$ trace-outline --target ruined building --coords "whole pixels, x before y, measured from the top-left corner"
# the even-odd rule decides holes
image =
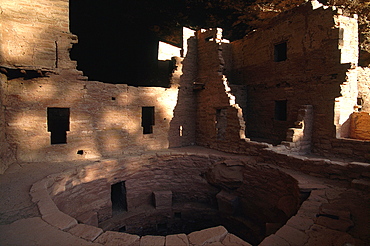
[[[370,58],[363,48],[366,43],[360,35],[370,29],[364,18],[342,6],[324,5],[317,1],[303,3],[261,22],[239,38],[226,39],[221,28],[194,29],[178,25],[167,29],[159,25],[146,26],[126,12],[118,14],[124,6],[132,12],[141,11],[122,3],[107,3],[110,8],[100,5],[99,1],[55,0],[1,0],[0,5],[0,179],[1,208],[0,245],[212,245],[369,245],[370,207]]]

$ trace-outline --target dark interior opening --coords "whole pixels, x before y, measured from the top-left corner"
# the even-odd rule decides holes
[[[287,42],[282,42],[284,43],[275,44],[274,49],[274,61],[276,62],[285,61],[287,58]]]
[[[154,107],[142,107],[142,121],[141,125],[143,128],[143,134],[152,134],[153,132],[153,126],[155,123],[155,119],[154,114],[155,112]]]
[[[69,125],[70,109],[68,108],[47,108],[47,119],[48,131],[51,132],[51,144],[63,144],[67,143],[67,136],[66,132],[69,131]]]
[[[154,86],[169,87],[169,80],[162,80],[158,70],[158,41],[164,37],[159,34],[161,30],[155,28],[156,22],[160,21],[157,13],[150,12],[141,5],[140,1],[116,1],[94,0],[71,0],[69,5],[70,7],[70,29],[72,33],[78,36],[78,43],[74,44],[70,53],[71,59],[77,61],[77,69],[81,70],[91,80],[117,84],[126,84],[134,86]]]
[[[275,101],[275,120],[284,121],[288,120],[287,119],[287,100],[282,100],[280,101]]]
[[[111,193],[112,211],[114,212],[118,212],[127,211],[127,201],[125,181],[124,181],[111,185]]]

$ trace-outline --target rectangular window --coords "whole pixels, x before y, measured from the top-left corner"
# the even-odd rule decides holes
[[[287,100],[281,100],[279,101],[275,101],[275,117],[274,115],[275,120],[284,121],[288,120],[287,119]]]
[[[275,44],[274,47],[274,61],[276,62],[285,61],[287,58],[287,42],[281,42],[283,43]]]
[[[47,108],[47,118],[48,132],[51,132],[51,144],[63,144],[67,143],[67,136],[66,132],[69,131],[69,127],[70,123],[69,121],[70,115],[70,109],[68,108]]]
[[[154,107],[142,107],[142,121],[141,125],[143,128],[143,134],[152,134],[153,132],[153,125],[155,125],[155,119],[154,114],[155,112]]]

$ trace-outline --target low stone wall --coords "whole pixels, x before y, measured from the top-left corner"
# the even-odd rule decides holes
[[[268,166],[257,164],[254,157],[245,157],[234,159],[227,158],[223,156],[182,153],[159,152],[159,153],[128,157],[120,160],[104,160],[58,174],[51,175],[33,185],[30,192],[32,199],[38,206],[43,219],[54,226],[62,230],[68,230],[73,234],[92,241],[102,233],[101,229],[85,224],[78,224],[78,221],[96,225],[98,221],[102,221],[112,216],[112,206],[110,198],[110,185],[126,179],[127,197],[127,210],[132,211],[143,206],[153,206],[152,197],[155,190],[171,189],[173,195],[172,204],[182,204],[188,202],[195,202],[217,207],[216,194],[221,190],[231,195],[240,197],[240,207],[243,216],[251,216],[256,220],[261,219],[262,223],[284,221],[296,212],[298,204],[298,188],[295,180],[288,175]],[[226,239],[226,234],[219,240],[240,240],[234,238]],[[242,174],[234,177],[235,172]],[[144,235],[141,240],[150,237]],[[219,187],[211,186],[209,182]],[[286,204],[287,197],[291,197]],[[217,198],[220,207],[220,199]],[[193,240],[189,235],[189,241]],[[105,232],[104,237],[108,237]]]
[[[366,112],[356,112],[351,114],[350,129],[350,138],[358,139],[363,140],[370,140],[370,114]]]
[[[182,234],[163,236],[140,236],[110,231],[105,232],[101,229],[87,224],[79,224],[75,218],[61,211],[53,200],[59,194],[65,192],[71,196],[70,190],[80,182],[104,179],[103,175],[112,171],[111,167],[115,160],[105,160],[103,165],[97,163],[59,174],[51,175],[33,184],[30,193],[33,202],[37,203],[42,219],[48,223],[62,230],[89,241],[106,245],[112,245],[119,242],[125,245],[160,245],[165,246],[176,245],[203,245],[207,243],[217,242],[221,245],[250,245],[229,232],[221,226],[194,232],[187,235]],[[335,190],[325,186],[312,183],[307,184],[307,180],[303,180],[299,188],[311,193],[308,199],[304,202],[295,216],[291,217],[283,227],[265,239],[260,245],[277,245],[282,242],[297,245],[304,245],[308,242],[317,243],[326,233],[330,233],[330,240],[346,243],[358,242],[353,237],[345,232],[353,225],[350,214],[346,209],[341,206],[337,199],[342,191]],[[184,154],[157,153],[152,155],[130,158],[132,168],[138,168],[142,163],[140,159],[148,160],[149,156],[157,161],[162,161],[162,165],[175,156],[180,157],[186,162],[187,158],[194,158],[197,164],[203,164],[199,161],[207,160],[214,166],[239,167],[234,165],[236,160],[249,160],[249,165],[255,168],[263,169],[261,164],[253,165],[254,158],[239,156],[231,159],[220,156],[183,153]],[[368,170],[368,166],[362,166],[351,162],[347,168],[362,170],[363,174]],[[223,181],[218,184],[224,186],[236,185],[233,181],[222,175]],[[249,177],[248,180],[250,188],[263,185],[252,182],[254,177]],[[363,188],[362,183],[356,183],[354,179],[351,184],[356,188]],[[316,163],[323,160],[308,159],[303,161]],[[286,156],[286,163],[297,157]],[[321,170],[332,170],[327,166],[321,166]],[[215,168],[212,174],[219,173],[219,168]],[[217,180],[216,175],[207,174],[212,176],[213,180]],[[271,182],[281,187],[281,182],[277,183]],[[224,208],[219,202],[219,210]],[[74,206],[75,210],[80,210],[79,206]],[[75,197],[75,201],[83,197]],[[238,171],[232,168],[231,172]],[[92,194],[84,194],[85,197]],[[280,172],[283,176],[288,175]],[[228,197],[223,194],[223,198]]]

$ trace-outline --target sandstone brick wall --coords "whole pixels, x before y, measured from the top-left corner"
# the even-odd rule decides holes
[[[169,144],[168,135],[174,108],[177,102],[178,89],[174,88],[134,87],[123,85],[116,85],[90,81],[82,81],[70,76],[49,75],[50,77],[39,78],[27,80],[21,78],[11,80],[7,82],[5,105],[7,107],[6,114],[8,142],[17,145],[17,158],[21,161],[55,161],[91,158],[102,156],[113,156],[153,149],[167,148]],[[70,108],[70,128],[67,132],[67,144],[51,144],[47,123],[47,107]],[[143,134],[143,129],[141,125],[142,115],[142,107],[155,107],[155,123],[152,134]]]
[[[70,61],[68,51],[71,47],[71,42],[75,42],[76,37],[69,32],[69,2],[66,0],[21,0],[17,1],[9,0],[5,0],[1,2],[1,17],[0,40],[2,40],[0,48],[0,65],[8,67],[17,67],[37,69],[49,69],[74,67],[76,64]]]
[[[370,114],[366,112],[356,112],[351,115],[350,128],[350,138],[366,140],[370,140]]]
[[[370,67],[358,67],[357,69],[358,73],[357,77],[358,81],[358,89],[359,93],[358,98],[362,99],[361,100],[361,111],[368,112],[370,112]]]
[[[2,78],[2,107],[1,116],[7,124],[1,125],[1,141],[5,141],[5,131],[7,136],[6,140],[12,147],[19,161],[55,161],[93,158],[103,156],[115,156],[134,152],[195,144],[195,122],[193,121],[195,113],[194,98],[192,91],[192,84],[196,75],[196,50],[190,48],[184,60],[177,58],[177,68],[172,75],[172,88],[141,87],[107,84],[94,81],[87,81],[80,71],[75,70],[76,62],[70,60],[69,50],[78,38],[69,32],[69,2],[64,0],[56,1],[49,0],[13,1],[4,0],[1,6],[2,17],[1,24],[0,66],[5,68],[1,71],[11,79]],[[70,108],[70,121],[66,144],[51,144],[47,121],[47,111],[49,107]],[[141,123],[142,115],[142,107],[155,107],[155,123],[152,134],[143,134]],[[195,45],[194,40],[188,45]],[[9,164],[1,164],[5,167]]]
[[[248,98],[247,107],[244,111],[248,133],[247,137],[269,140],[273,143],[277,143],[285,139],[287,129],[293,126],[297,118],[298,110],[301,105],[314,105],[314,139],[321,135],[332,135],[335,130],[332,123],[328,119],[333,117],[333,102],[338,93],[339,84],[345,81],[347,66],[340,64],[340,50],[338,50],[338,39],[339,33],[338,29],[332,29],[334,11],[330,9],[319,9],[312,11],[310,4],[299,8],[279,18],[279,22],[275,21],[263,30],[258,30],[241,40],[232,43],[233,51],[233,71],[229,72],[231,82],[242,83],[248,86]],[[287,60],[274,63],[274,45],[284,41],[287,41]],[[287,100],[287,121],[276,120],[274,116],[275,101],[283,101]]]
[[[239,132],[242,127],[238,118],[237,110],[231,106],[222,78],[225,73],[237,96],[235,100],[241,106],[246,126],[246,137],[254,140],[277,144],[286,139],[287,130],[295,125],[301,105],[313,105],[312,139],[313,151],[326,156],[354,157],[360,160],[369,160],[369,143],[337,139],[336,133],[341,130],[340,117],[347,120],[354,109],[357,99],[357,71],[356,66],[358,55],[353,50],[357,43],[357,39],[351,39],[356,33],[356,19],[340,15],[341,11],[335,8],[320,8],[315,10],[308,4],[281,15],[263,28],[251,33],[243,39],[231,43],[232,56],[230,59],[229,50],[216,42],[215,30],[198,33],[198,82],[205,84],[205,89],[197,93],[198,110],[197,123],[197,143],[209,147],[234,152],[251,153],[256,145],[242,139]],[[217,112],[223,108],[227,114],[227,125],[223,132],[224,138],[218,138]],[[279,62],[274,61],[275,45],[285,41],[287,45],[287,59]],[[286,120],[276,119],[276,103],[286,101],[287,112]],[[263,148],[260,144],[258,148]]]
[[[6,131],[5,110],[4,99],[4,95],[3,91],[5,86],[6,76],[0,73],[0,147],[1,145],[0,152],[0,174],[4,173],[5,171],[11,163],[15,162],[14,148],[13,150],[8,143],[6,136],[7,136]]]

